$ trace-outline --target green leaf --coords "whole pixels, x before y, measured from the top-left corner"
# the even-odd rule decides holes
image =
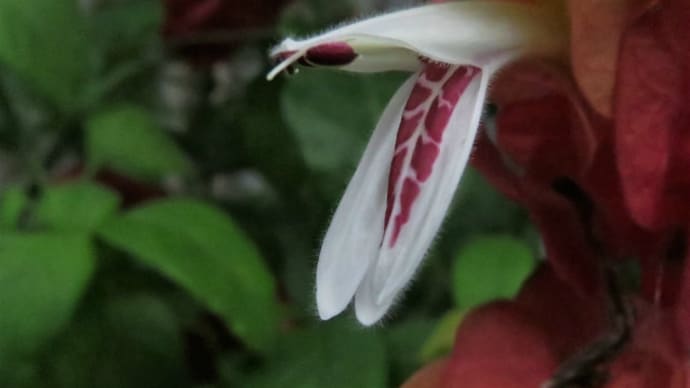
[[[106,166],[135,177],[148,180],[157,180],[167,174],[175,173],[186,174],[191,171],[191,165],[187,157],[169,135],[159,128],[151,114],[142,108],[135,106],[119,106],[99,113],[88,119],[86,144],[90,168],[95,169],[102,166]]]
[[[140,388],[159,387],[174,388],[191,386],[185,363],[179,323],[168,305],[153,295],[138,292],[134,293],[123,293],[98,301],[99,305],[93,305],[93,310],[81,315],[65,334],[52,344],[41,374],[47,377],[58,387]]]
[[[162,60],[162,49],[160,29],[163,22],[163,3],[158,0],[126,0],[113,2],[98,3],[89,16],[89,32],[94,43],[94,51],[97,51],[97,63],[95,67],[98,78],[88,86],[88,97],[92,106],[96,106],[106,98],[120,99],[125,91],[128,100],[139,100],[133,93],[143,93],[143,96],[153,97],[155,90],[150,87],[157,82],[154,72],[159,70],[157,66]]]
[[[402,81],[400,75],[390,74],[368,75],[351,75],[342,73],[319,71],[306,71],[287,82],[282,95],[282,107],[284,118],[297,137],[307,164],[316,171],[349,170],[355,165],[361,154],[367,141],[388,101]]]
[[[28,199],[26,196],[23,188],[19,186],[14,186],[5,190],[0,196],[0,227],[12,229],[16,227],[23,211],[28,203]]]
[[[136,209],[105,224],[100,231],[103,238],[111,244],[129,253],[162,273],[183,287],[226,320],[233,331],[255,349],[264,351],[271,345],[276,334],[278,312],[275,296],[275,287],[273,279],[253,244],[232,221],[219,211],[202,203],[190,200],[164,200]]]
[[[47,188],[35,210],[36,221],[41,225],[61,230],[77,230],[90,231],[95,229],[109,216],[115,213],[119,204],[119,199],[116,194],[101,186],[85,182],[56,186]]]
[[[263,79],[259,79],[250,85],[242,101],[242,107],[236,115],[240,125],[246,151],[252,162],[281,191],[290,192],[305,179],[304,175],[305,165],[295,137],[283,121],[280,110],[280,82],[267,83]]]
[[[268,367],[241,386],[249,388],[269,388],[280,387],[303,388],[382,388],[387,386],[387,370],[385,348],[382,340],[375,331],[353,327],[340,321],[319,324],[312,328],[281,337],[277,352],[269,360]]]
[[[523,282],[529,275],[535,266],[535,260],[529,246],[523,241],[511,237],[498,235],[478,238],[467,244],[456,257],[452,271],[455,302],[461,309],[467,310],[495,299],[513,297],[518,291]]]
[[[422,361],[427,363],[439,357],[446,355],[452,350],[457,329],[463,318],[465,313],[459,310],[454,310],[447,313],[440,319],[432,333],[426,340],[420,351],[419,355]]]
[[[184,357],[180,324],[175,314],[164,300],[146,292],[126,292],[91,293],[70,326],[52,341],[44,346],[36,357],[26,362],[16,363],[0,372],[0,386],[18,388],[96,387],[103,388],[147,388],[156,387],[179,388],[192,386]]]
[[[110,52],[111,56],[123,57],[127,54],[131,55],[135,53],[139,55],[146,54],[137,52],[144,48],[150,48],[151,44],[159,39],[163,15],[162,2],[155,0],[128,0],[108,3],[100,6],[88,21],[94,34],[96,43],[103,51]]]
[[[81,89],[89,72],[88,37],[86,33],[85,21],[78,8],[78,2],[74,0],[2,0],[0,4],[0,61],[33,83],[36,88],[66,110],[72,110],[78,105]]]
[[[0,234],[0,366],[5,361],[28,355],[61,329],[69,320],[76,305],[85,289],[94,269],[92,248],[86,236],[78,234],[6,234]]]

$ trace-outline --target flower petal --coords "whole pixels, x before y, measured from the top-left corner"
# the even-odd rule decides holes
[[[283,69],[304,56],[308,50],[328,43],[341,42],[351,46],[358,55],[356,59],[340,68],[344,70],[362,72],[393,70],[408,70],[416,68],[418,55],[442,63],[481,66],[493,60],[496,56],[530,54],[549,55],[560,54],[566,45],[567,25],[562,14],[548,7],[500,1],[463,1],[426,5],[392,13],[354,23],[305,40],[287,39],[271,51],[271,56],[283,61],[268,75],[269,80]]]
[[[468,160],[479,124],[488,82],[489,74],[474,67],[460,66],[450,66],[439,75],[439,65],[429,64],[413,89],[402,120],[391,169],[385,232],[377,259],[356,295],[356,310],[358,318],[363,324],[372,324],[382,317],[393,302],[396,295],[411,278],[432,242],[450,205],[457,186]]]
[[[329,319],[346,308],[378,252],[383,233],[386,193],[389,165],[393,153],[396,135],[396,130],[401,118],[404,105],[414,85],[417,76],[413,76],[399,88],[384,111],[366,149],[358,167],[343,196],[324,239],[317,268],[316,297],[319,314],[322,319]]]

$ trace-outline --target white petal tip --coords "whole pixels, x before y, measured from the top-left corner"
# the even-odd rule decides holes
[[[360,307],[356,308],[356,315],[357,319],[362,325],[367,326],[371,326],[379,322],[383,317],[388,309],[387,307],[375,306],[378,307],[373,309],[369,308],[364,308]],[[372,305],[368,307],[373,307]]]
[[[320,309],[318,310],[319,317],[322,321],[326,321],[331,319],[337,315],[339,314],[337,313],[333,313],[329,311],[324,311]]]
[[[368,286],[364,289],[360,289],[355,299],[355,310],[357,319],[363,326],[371,326],[379,322],[387,313],[393,303],[392,299],[383,300],[383,303],[375,303],[373,299],[371,298],[373,295],[369,293]]]
[[[368,317],[360,317],[358,314],[357,319],[363,326],[368,326],[366,327],[372,326],[380,321],[380,317],[376,318]]]
[[[337,309],[332,307],[334,306],[325,306],[319,305],[318,308],[318,314],[320,319],[326,321],[324,320],[329,320],[342,312],[345,309]]]
[[[339,314],[345,310],[351,299],[351,295],[344,296],[339,294],[329,287],[317,287],[317,293],[316,297],[317,301],[317,308],[320,319],[324,320],[328,320]]]

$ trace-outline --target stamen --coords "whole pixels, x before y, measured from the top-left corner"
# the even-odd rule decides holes
[[[296,51],[290,55],[284,60],[275,66],[268,74],[266,78],[269,81],[273,80],[278,74],[288,69],[293,63],[297,61],[304,56],[308,49],[309,48],[303,48],[303,49]],[[280,53],[275,57],[280,59]]]

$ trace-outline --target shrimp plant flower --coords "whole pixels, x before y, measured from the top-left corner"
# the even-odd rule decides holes
[[[268,75],[269,80],[284,71],[294,70],[294,66],[322,67],[354,72],[406,71],[413,74],[396,92],[383,112],[352,178],[334,215],[323,242],[316,272],[316,296],[319,315],[324,320],[341,313],[354,298],[356,317],[363,325],[370,325],[380,320],[390,308],[399,293],[411,279],[437,234],[471,154],[492,76],[508,63],[527,56],[558,58],[565,54],[567,43],[567,28],[562,2],[554,0],[534,3],[488,0],[470,0],[425,5],[389,13],[363,20],[302,40],[286,39],[270,52],[277,65]]]

